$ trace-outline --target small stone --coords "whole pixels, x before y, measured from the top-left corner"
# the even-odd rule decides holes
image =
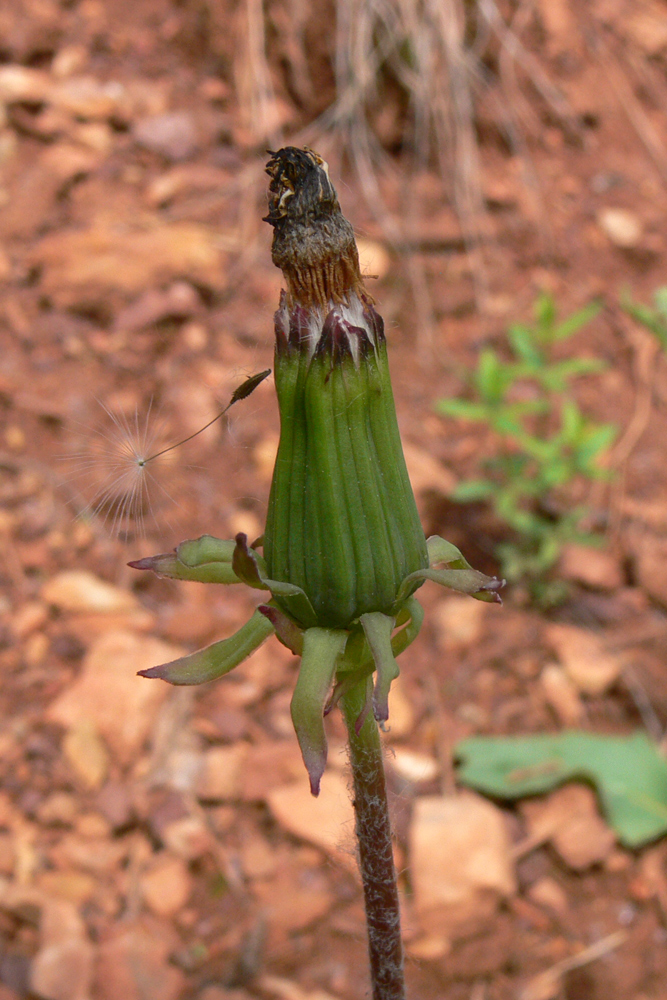
[[[403,442],[403,448],[406,462],[413,489],[416,495],[426,491],[431,491],[446,496],[450,495],[456,486],[456,480],[453,474],[441,463],[425,450],[408,442]]]
[[[509,837],[504,817],[498,808],[473,793],[462,793],[451,796],[435,796],[416,798],[409,836],[410,869],[417,917],[424,933],[450,938],[467,934],[486,925],[501,901],[516,892]]]
[[[604,861],[614,848],[616,839],[613,832],[600,817],[594,792],[585,785],[570,783],[543,798],[522,803],[521,810],[527,821],[530,835],[541,840],[549,840],[565,863],[575,871],[582,871]]]
[[[637,533],[637,540],[633,547],[632,556],[635,562],[637,578],[641,586],[647,594],[663,607],[667,607],[667,539],[645,532]]]
[[[416,723],[416,715],[414,707],[407,692],[405,683],[400,674],[391,685],[389,696],[389,718],[387,726],[386,739],[391,740],[402,739],[409,735],[413,730]]]
[[[393,772],[404,781],[412,785],[417,785],[430,783],[438,777],[439,771],[438,763],[433,757],[405,748],[395,748],[387,763]]]
[[[253,450],[252,456],[260,476],[265,482],[270,482],[272,477],[278,448],[279,440],[278,435],[271,435],[262,438]]]
[[[41,665],[44,661],[47,655],[49,648],[49,640],[46,634],[42,632],[37,632],[29,636],[25,642],[23,654],[23,658],[27,667],[35,667]]]
[[[50,89],[48,97],[50,102],[77,118],[85,120],[94,120],[110,118],[121,109],[126,100],[126,93],[122,84],[115,81],[101,82],[91,75],[68,76]]]
[[[31,254],[31,261],[41,268],[40,288],[62,307],[68,308],[77,303],[106,300],[113,289],[129,295],[142,293],[147,287],[186,275],[190,281],[219,289],[224,286],[225,280],[218,237],[214,228],[188,222],[175,222],[135,229],[128,219],[125,225],[112,227],[99,225],[86,229],[63,229],[45,234]]]
[[[14,839],[13,835],[7,832],[0,832],[0,875],[12,876],[16,860],[15,856]]]
[[[65,756],[76,775],[87,789],[96,790],[101,787],[107,776],[109,764],[109,755],[93,721],[89,719],[83,719],[68,730],[63,741],[63,749]]]
[[[26,442],[25,434],[21,427],[17,425],[10,424],[4,431],[4,438],[6,446],[11,450],[16,452],[20,452],[24,449]]]
[[[207,985],[201,992],[197,994],[197,1000],[252,1000],[250,994],[243,990],[232,989],[228,990],[216,985]]]
[[[559,916],[563,916],[567,913],[568,907],[567,897],[561,885],[553,878],[545,876],[532,884],[528,890],[528,896],[532,902]]]
[[[202,755],[201,768],[196,785],[196,793],[199,798],[204,800],[219,801],[238,798],[241,792],[241,773],[244,759],[248,751],[248,745],[242,742],[233,745],[224,747],[214,747],[208,750]]]
[[[277,787],[288,784],[302,777],[304,773],[304,766],[297,742],[292,735],[291,739],[278,740],[248,746],[247,753],[242,763],[240,783],[242,798],[247,801],[266,801],[270,793]]]
[[[72,824],[78,812],[78,805],[76,797],[66,792],[54,792],[41,802],[37,810],[37,817],[40,823],[47,825],[57,824],[68,825]]]
[[[446,956],[451,950],[451,944],[445,937],[434,935],[420,937],[415,940],[409,942],[406,946],[407,953],[413,959],[420,961],[436,961]]]
[[[202,817],[198,815],[189,815],[175,820],[165,825],[161,832],[161,838],[166,848],[173,854],[186,861],[196,860],[208,852],[211,848],[211,835],[207,826]]]
[[[361,269],[363,275],[380,279],[384,278],[388,272],[391,265],[391,258],[385,246],[373,240],[361,238],[357,238],[357,247],[359,254],[359,261]]]
[[[65,834],[51,850],[51,858],[57,866],[63,868],[72,867],[96,874],[110,874],[119,866],[128,853],[129,847],[129,841],[106,838],[83,837],[75,834]]]
[[[356,874],[357,868],[352,848],[354,832],[354,815],[347,780],[335,770],[324,774],[320,795],[316,798],[311,795],[305,773],[300,781],[274,788],[267,794],[267,803],[276,821],[291,834],[309,842],[322,849],[344,867]]]
[[[16,102],[22,103],[26,102],[39,104],[44,102],[52,84],[49,75],[44,71],[16,65],[5,65],[0,68],[0,100],[9,104]]]
[[[31,990],[44,1000],[86,1000],[90,995],[92,979],[94,954],[93,947],[86,937],[84,924],[74,904],[45,897],[41,906],[40,929],[40,948],[32,962],[30,972]]]
[[[19,607],[12,617],[11,622],[11,627],[14,634],[18,639],[24,638],[31,633],[43,627],[48,619],[48,609],[46,605],[39,601],[28,601]]]
[[[554,663],[545,665],[540,677],[540,682],[545,699],[549,705],[554,711],[559,721],[566,726],[575,726],[580,723],[584,713],[584,708],[577,687],[561,667]]]
[[[73,44],[64,46],[55,55],[51,64],[51,71],[56,78],[65,78],[83,69],[88,59],[88,52],[84,45]]]
[[[622,671],[623,663],[619,656],[608,652],[599,636],[587,630],[570,625],[550,624],[545,631],[546,641],[555,651],[567,675],[581,693],[593,696],[601,695],[613,685]]]
[[[44,871],[37,876],[36,885],[49,896],[63,899],[78,905],[88,902],[96,893],[98,886],[97,880],[92,876],[82,872]]]
[[[437,643],[439,648],[444,651],[454,648],[463,648],[473,645],[478,642],[482,632],[485,607],[481,602],[472,600],[468,597],[448,597],[437,604],[434,611],[433,620],[437,633]]]
[[[270,878],[276,871],[278,860],[275,848],[263,837],[258,834],[253,834],[243,839],[241,849],[241,865],[245,876],[250,879],[263,878]]]
[[[30,983],[32,991],[44,1000],[89,1000],[92,977],[94,954],[92,943],[82,937],[74,937],[40,949],[33,960],[30,971]]]
[[[79,676],[47,709],[46,718],[69,729],[84,722],[92,721],[121,764],[127,764],[136,758],[152,728],[161,705],[170,690],[167,684],[137,676],[137,670],[175,659],[182,655],[181,650],[151,637],[140,636],[127,632],[110,632],[97,639],[89,649]]]
[[[114,830],[127,825],[131,821],[133,814],[133,802],[131,792],[126,785],[111,781],[110,780],[100,791],[96,799],[97,808],[110,824]]]
[[[273,877],[269,880],[261,879],[256,880],[252,887],[253,894],[260,904],[272,930],[280,935],[286,935],[305,928],[325,915],[334,905],[335,900],[326,875],[323,870],[304,865],[299,861],[290,863],[287,857],[283,857]]]
[[[75,821],[75,832],[83,837],[92,838],[105,838],[110,837],[112,832],[111,827],[107,819],[99,813],[93,812],[87,812],[78,816]]]
[[[153,116],[138,121],[133,128],[133,133],[137,142],[145,148],[162,155],[174,161],[188,159],[196,150],[198,143],[197,131],[192,115],[185,111],[176,111]]]
[[[186,864],[179,858],[173,857],[165,852],[155,860],[148,871],[141,876],[140,883],[142,895],[147,907],[158,917],[171,917],[185,906],[192,891],[192,880]]]
[[[598,212],[597,219],[599,225],[612,244],[621,248],[628,249],[636,247],[639,243],[643,235],[643,225],[636,213],[620,208],[606,208]]]
[[[67,570],[59,573],[48,581],[42,589],[42,597],[45,602],[65,612],[95,612],[110,613],[132,611],[139,607],[137,600],[133,595],[114,586],[83,570]]]
[[[632,857],[625,851],[617,848],[612,850],[605,860],[605,868],[612,873],[619,873],[628,871],[632,866]]]
[[[163,921],[143,920],[132,924],[125,924],[118,927],[115,934],[100,946],[96,974],[96,997],[103,1000],[177,1000],[183,994],[186,979],[181,972],[168,962],[168,954],[178,945],[170,924]]]
[[[594,589],[603,590],[615,590],[623,585],[624,579],[618,559],[609,552],[586,546],[572,544],[565,547],[561,556],[558,567],[558,574],[565,579],[576,581]]]

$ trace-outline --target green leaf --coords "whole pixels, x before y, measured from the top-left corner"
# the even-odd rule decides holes
[[[544,354],[536,343],[533,333],[529,327],[514,325],[508,330],[508,338],[515,354],[519,358],[528,365],[530,369],[539,370],[546,362]]]
[[[630,737],[607,736],[568,730],[560,734],[519,737],[475,737],[461,741],[455,748],[456,755],[462,762],[457,776],[463,784],[502,799],[513,799],[546,792],[570,780],[590,781],[598,792],[606,816],[622,844],[628,847],[637,847],[667,833],[667,762],[644,732],[637,732]]]
[[[560,416],[561,426],[561,435],[564,442],[572,445],[576,445],[584,428],[584,418],[578,406],[574,400],[570,399],[566,399],[563,403]]]
[[[587,431],[583,441],[577,449],[576,456],[579,467],[583,469],[601,452],[610,446],[617,434],[617,429],[614,425],[608,424],[599,426],[595,425],[591,426]]]
[[[477,390],[484,401],[489,404],[496,404],[502,401],[508,386],[512,379],[512,374],[502,363],[493,349],[485,349],[480,356],[477,370],[474,377]]]
[[[474,421],[483,421],[489,418],[489,409],[485,404],[472,402],[465,400],[452,398],[448,398],[437,401],[436,408],[442,414],[456,418]]]
[[[640,303],[635,303],[627,292],[621,296],[621,307],[638,322],[655,334],[661,342],[663,347],[667,350],[667,288],[662,287],[654,295],[657,311]]]
[[[534,313],[537,321],[539,337],[547,343],[551,342],[552,338],[552,332],[556,317],[556,308],[554,299],[552,295],[548,293],[541,293],[537,299],[534,308]]]
[[[486,499],[493,495],[497,488],[493,482],[485,480],[470,480],[459,483],[450,494],[450,499],[460,503],[478,501]]]
[[[554,326],[552,334],[552,342],[557,342],[566,339],[578,331],[595,317],[600,311],[602,307],[602,303],[598,301],[593,301],[564,320]]]

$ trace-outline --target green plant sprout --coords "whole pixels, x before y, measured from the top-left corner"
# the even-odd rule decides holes
[[[665,351],[667,351],[667,285],[657,289],[654,293],[654,307],[648,306],[634,301],[627,292],[622,296],[620,302],[621,308],[657,337]]]
[[[288,147],[271,154],[268,221],[274,229],[272,258],[286,282],[275,317],[274,374],[280,414],[280,435],[264,535],[250,544],[242,532],[228,542],[208,535],[181,543],[174,552],[130,562],[132,567],[176,579],[225,584],[243,583],[271,594],[239,631],[205,649],[166,664],[140,671],[143,676],[188,685],[214,680],[229,672],[272,634],[302,660],[291,703],[291,715],[313,795],[318,795],[327,757],[324,716],[340,703],[347,724],[360,864],[366,909],[373,1000],[405,1000],[399,906],[379,730],[388,719],[388,692],[399,671],[396,657],[417,637],[424,613],[414,594],[427,579],[484,601],[498,601],[503,582],[472,569],[457,548],[438,536],[425,539],[405,465],[390,380],[383,323],[363,285],[352,227],[342,215],[325,161],[311,150]]]
[[[565,596],[563,583],[548,579],[548,574],[558,560],[565,545],[574,542],[589,545],[600,545],[600,537],[581,527],[588,514],[585,506],[571,504],[568,493],[575,480],[595,480],[609,476],[598,460],[616,436],[616,427],[591,421],[581,411],[572,395],[571,382],[582,375],[599,372],[605,365],[600,359],[575,357],[557,361],[553,356],[554,345],[567,339],[587,324],[599,312],[599,303],[592,303],[559,322],[553,297],[543,293],[535,304],[535,325],[512,325],[508,332],[509,361],[503,361],[497,352],[489,347],[481,353],[476,369],[465,376],[471,390],[472,399],[444,398],[436,404],[440,414],[485,424],[494,431],[499,442],[499,454],[487,462],[488,477],[461,481],[450,496],[456,502],[488,501],[499,519],[514,535],[496,547],[504,575],[509,581],[526,583],[533,598],[543,605],[556,603]]]

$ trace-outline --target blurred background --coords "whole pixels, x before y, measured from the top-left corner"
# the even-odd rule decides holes
[[[587,784],[512,804],[454,792],[453,747],[464,736],[556,732],[572,727],[619,736],[641,728],[660,748],[667,719],[667,462],[667,308],[664,219],[667,202],[667,4],[660,0],[404,0],[115,0],[3,0],[0,17],[0,1000],[361,1000],[367,993],[365,927],[353,853],[342,725],[330,718],[331,761],[319,800],[311,799],[288,714],[297,661],[273,640],[221,683],[188,691],[135,677],[135,672],[231,634],[258,603],[244,590],[148,579],[125,564],[201,534],[260,536],[279,431],[271,378],[190,443],[143,468],[137,463],[213,419],[245,377],[272,365],[272,318],[281,286],[265,224],[267,148],[310,145],[328,160],[344,212],[356,226],[363,271],[385,321],[406,455],[425,528],[453,540],[476,567],[509,579],[503,609],[422,588],[427,625],[403,659],[386,736],[410,994],[423,1000],[665,1000],[667,884],[664,843],[624,849]],[[433,824],[428,809],[445,797],[455,818]]]

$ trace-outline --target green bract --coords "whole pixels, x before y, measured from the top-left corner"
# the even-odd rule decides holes
[[[323,716],[353,687],[376,672],[375,684],[366,683],[367,699],[356,723],[359,730],[370,711],[381,724],[388,718],[389,687],[399,672],[395,657],[417,636],[424,614],[413,594],[428,579],[483,600],[497,600],[502,582],[472,570],[456,547],[440,538],[425,539],[403,457],[389,373],[383,324],[362,284],[352,228],[342,215],[323,160],[311,151],[289,147],[273,154],[267,169],[271,177],[268,220],[274,227],[273,260],[283,271],[287,285],[276,314],[275,376],[282,429],[270,495],[265,535],[250,546],[244,534],[225,542],[207,535],[180,544],[173,553],[140,560],[130,565],[172,578],[217,583],[243,583],[268,593],[268,599],[236,634],[188,656],[141,673],[177,684],[199,684],[227,673],[272,634],[302,659],[292,702],[292,719],[315,795],[327,760]]]

